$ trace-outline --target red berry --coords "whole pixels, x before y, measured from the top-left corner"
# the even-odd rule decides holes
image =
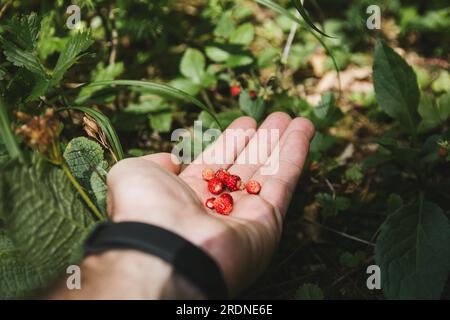
[[[230,175],[226,169],[220,168],[222,169],[217,170],[216,174],[215,172],[215,177],[219,179],[222,183],[225,183],[226,180]]]
[[[224,193],[219,196],[232,204],[234,203],[233,199],[230,193]]]
[[[236,191],[241,190],[242,184],[241,178],[239,176],[235,175],[228,175],[230,176],[226,177],[224,183],[229,190],[232,191]]]
[[[240,95],[241,90],[240,86],[234,85],[230,87],[230,93],[232,97],[236,97]]]
[[[227,193],[224,193],[214,200],[214,207],[219,214],[227,215],[232,211],[233,207],[233,199],[231,195]]]
[[[202,176],[205,181],[209,181],[213,178],[214,178],[215,175],[214,170],[213,170],[210,168],[205,168],[202,172]]]
[[[441,158],[445,158],[446,157],[448,153],[447,149],[443,147],[439,147],[438,152],[438,153]]]
[[[249,96],[253,99],[254,97],[255,99],[257,95],[256,91],[252,90],[250,91],[249,92]]]
[[[224,187],[223,183],[217,178],[214,178],[208,181],[208,190],[213,194],[217,195],[221,193],[223,191]]]
[[[205,206],[210,209],[214,209],[214,202],[216,198],[212,197],[213,198],[208,198],[205,202]]]
[[[249,194],[259,194],[260,190],[261,190],[261,186],[259,182],[252,180],[251,180],[247,182],[245,186],[246,189]]]

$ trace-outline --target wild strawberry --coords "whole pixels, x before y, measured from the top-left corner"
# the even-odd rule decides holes
[[[231,86],[230,91],[231,96],[234,98],[240,95],[241,90],[240,86],[236,85],[232,85],[234,86]]]
[[[217,178],[214,178],[208,181],[208,189],[212,194],[217,195],[221,193],[224,190],[224,186],[222,182]]]
[[[245,187],[248,193],[251,194],[259,194],[260,190],[261,190],[261,186],[259,182],[253,180],[249,180],[246,184]]]
[[[448,153],[447,149],[446,148],[441,146],[440,148],[439,146],[438,153],[441,158],[446,158]]]
[[[214,200],[217,198],[211,197],[213,198],[208,198],[205,202],[205,206],[210,209],[214,209]]]
[[[213,178],[214,178],[215,175],[214,170],[213,170],[210,168],[205,168],[202,172],[202,176],[205,181],[209,181]]]
[[[222,183],[225,183],[225,181],[230,175],[226,169],[221,168],[215,173],[215,177],[219,179]]]
[[[231,191],[236,191],[241,190],[242,185],[242,181],[240,177],[236,175],[228,175],[230,176],[226,177],[224,183],[227,188]]]
[[[214,200],[214,207],[219,214],[228,215],[232,211],[233,207],[233,199],[231,195],[227,193],[224,193]]]
[[[233,203],[234,202],[232,197],[230,193],[225,193],[227,192],[223,193],[223,194],[219,196],[226,200],[230,202],[232,205]]]

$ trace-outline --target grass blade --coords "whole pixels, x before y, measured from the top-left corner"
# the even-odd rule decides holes
[[[104,133],[108,141],[115,156],[118,161],[124,159],[124,154],[123,149],[117,134],[112,125],[108,117],[102,113],[98,111],[88,107],[76,106],[71,106],[66,108],[60,109],[61,110],[76,110],[85,113],[94,119],[100,127]]]
[[[312,29],[326,37],[331,38],[336,38],[331,36],[330,36],[325,33],[321,30],[315,26],[315,25],[312,21],[300,0],[292,0],[292,2],[295,7],[305,21]]]
[[[304,21],[287,10],[283,7],[276,3],[270,0],[254,0],[258,3],[271,9],[279,14],[283,15],[293,21],[306,28],[314,37],[321,45],[325,50],[332,60],[335,69],[337,73],[338,82],[339,90],[339,97],[341,93],[341,86],[340,71],[334,56],[333,56],[332,52],[324,42],[319,35],[314,32],[309,25],[304,22]]]
[[[0,136],[2,140],[5,145],[10,157],[13,158],[17,158],[23,161],[23,156],[18,144],[12,131],[10,125],[10,123],[7,111],[6,106],[2,98],[0,96]]]
[[[165,84],[158,83],[145,81],[131,80],[109,80],[107,81],[102,81],[90,83],[87,84],[83,87],[107,86],[120,85],[124,86],[139,87],[146,88],[150,92],[154,94],[171,98],[185,101],[193,104],[210,115],[218,125],[221,130],[224,131],[222,127],[216,116],[207,106],[197,99],[181,90],[175,88]],[[86,97],[79,97],[81,101]]]

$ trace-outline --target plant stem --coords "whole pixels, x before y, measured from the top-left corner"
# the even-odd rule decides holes
[[[348,234],[332,228],[326,226],[314,221],[307,219],[302,219],[302,221],[310,223],[326,230],[332,232],[341,236],[348,239],[361,243],[374,247],[376,245],[375,244],[371,242]]]
[[[202,90],[201,93],[204,100],[206,104],[209,108],[211,112],[215,112],[214,107],[206,92],[204,91],[206,90]]]
[[[293,22],[284,48],[281,60],[281,62],[283,65],[287,64],[289,55],[295,36],[298,27],[298,23],[297,22]],[[300,17],[300,15],[297,11],[297,17]],[[301,1],[303,5],[303,0]]]
[[[12,4],[13,0],[9,0],[8,2],[4,4],[2,8],[0,10],[0,19],[1,19],[10,5]]]
[[[66,163],[64,163],[61,165],[64,172],[85,202],[99,220],[102,221],[106,220],[104,216],[103,216],[95,205],[91,200],[82,187],[78,182],[74,176],[72,174]]]
[[[25,162],[24,161],[23,155],[20,149],[13,133],[11,129],[8,115],[5,104],[2,98],[0,98],[0,135],[2,139],[11,158],[18,158],[21,162]]]

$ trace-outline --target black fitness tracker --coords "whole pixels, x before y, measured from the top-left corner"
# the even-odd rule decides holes
[[[209,299],[224,299],[228,298],[227,290],[221,269],[213,259],[201,249],[174,233],[156,226],[148,224],[135,222],[124,222],[118,223],[106,222],[98,225],[86,240],[84,249],[86,255],[94,254],[115,249],[132,249],[141,251],[155,256],[160,258],[173,266],[176,271],[183,276],[194,285]]]

